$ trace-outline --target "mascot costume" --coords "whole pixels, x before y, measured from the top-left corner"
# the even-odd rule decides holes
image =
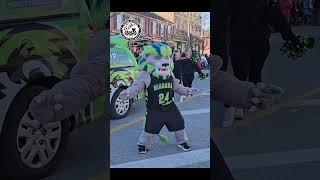
[[[180,84],[178,79],[175,78],[172,71],[173,69],[172,50],[168,45],[159,43],[144,45],[139,61],[140,72],[137,80],[127,89],[121,93],[119,97],[125,101],[134,97],[139,93],[143,91],[145,92],[147,112],[145,116],[146,118],[144,130],[141,134],[137,143],[139,153],[144,154],[149,150],[153,141],[154,137],[158,137],[160,132],[164,125],[167,127],[170,132],[174,132],[177,142],[177,146],[184,151],[188,151],[192,148],[188,144],[188,140],[185,128],[184,120],[173,100],[173,96],[174,92],[183,95],[192,95],[192,90]]]

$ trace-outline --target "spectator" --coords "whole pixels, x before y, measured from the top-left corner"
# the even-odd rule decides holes
[[[291,10],[291,24],[296,25],[297,25],[298,21],[299,10],[298,7],[298,0],[293,0],[293,6]]]
[[[313,3],[314,7],[313,12],[313,18],[312,16],[313,20],[313,24],[316,25],[320,25],[320,0],[314,0],[314,5]]]
[[[310,25],[312,14],[312,10],[313,6],[312,5],[312,1],[310,0],[303,0],[303,8],[304,24],[308,25],[309,23]]]
[[[180,64],[181,54],[179,49],[177,50],[176,50],[173,57],[174,67],[173,72],[175,77],[180,80],[180,84],[182,79],[181,76],[182,76],[181,71],[181,62]]]
[[[285,16],[289,23],[290,23],[291,19],[291,13],[294,6],[293,4],[293,0],[281,0],[280,3],[280,8],[283,15]]]
[[[194,78],[194,71],[195,73],[194,65],[191,59],[189,54],[182,54],[181,58],[182,72],[182,77],[183,85],[190,88],[192,87],[192,83]]]

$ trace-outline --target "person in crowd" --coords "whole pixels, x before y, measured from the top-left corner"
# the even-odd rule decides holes
[[[194,64],[191,59],[190,56],[190,55],[188,52],[187,54],[183,53],[181,57],[182,75],[182,81],[184,86],[187,87],[192,88],[192,84],[194,79],[195,68]],[[182,96],[181,95],[180,102],[187,98],[186,96]]]
[[[181,61],[181,56],[180,49],[176,49],[178,50],[175,50],[173,57],[174,67],[173,71],[175,78],[176,78],[181,81],[179,82],[182,83],[182,79],[181,75],[182,77],[181,70],[182,72],[181,66],[180,59]]]
[[[239,60],[239,65],[241,68],[241,64],[247,64],[246,61],[253,62],[252,56],[258,54],[259,56],[255,56],[263,59],[258,63],[261,65],[264,60],[263,56],[259,55],[267,54],[269,50],[269,38],[271,33],[270,26],[271,24],[275,31],[281,33],[283,39],[287,41],[295,38],[295,37],[287,20],[283,15],[278,7],[269,5],[266,1],[244,0],[216,0],[212,2],[213,10],[211,25],[215,30],[212,37],[213,44],[215,45],[213,57],[219,57],[216,59],[222,59],[223,65],[227,65],[229,56],[228,47],[228,37],[239,40],[242,39],[242,41],[238,41],[239,49],[234,49],[233,58],[234,56],[234,62]],[[212,157],[211,161],[213,169],[213,179],[233,180],[234,179],[225,161],[213,139],[211,137]],[[241,107],[239,104],[218,98],[218,90],[214,91],[214,90],[218,85],[214,82],[223,82],[228,83],[220,78],[216,77],[211,79],[212,98],[221,102],[232,106]],[[235,100],[235,97],[239,97],[238,90],[229,86],[225,86],[220,90],[228,95],[235,95],[228,100]],[[223,76],[232,76],[222,71],[216,71]],[[258,48],[267,48],[256,53]],[[210,72],[211,76],[217,76],[215,72]],[[246,78],[242,78],[245,80],[239,82],[239,85],[245,82]],[[256,77],[251,79],[257,81],[260,77]],[[251,46],[247,46],[247,42],[250,42]],[[213,67],[215,63],[213,61],[211,67]],[[233,40],[233,47],[236,43]],[[227,89],[230,93],[226,93]]]
[[[291,15],[293,7],[294,7],[293,0],[280,0],[280,8],[282,13],[286,18],[289,23],[291,20]]]
[[[298,0],[293,0],[292,3],[293,1],[293,6],[291,10],[291,21],[290,21],[292,25],[297,25],[298,21],[299,10],[298,7]]]
[[[311,0],[303,0],[303,11],[304,23],[305,25],[309,25],[311,22],[312,15],[312,11],[313,7],[312,2]]]
[[[320,0],[314,0],[314,4],[313,15],[313,24],[316,25],[320,25]]]
[[[286,16],[279,10],[284,8],[280,8],[271,6],[264,1],[258,1],[244,0],[238,5],[241,7],[245,5],[245,8],[236,9],[232,12],[227,11],[231,14],[226,18],[229,22],[224,30],[228,32],[228,38],[225,32],[225,45],[226,52],[223,56],[225,63],[230,58],[234,74],[239,80],[245,81],[249,80],[255,84],[262,82],[262,72],[265,61],[269,53],[270,48],[269,39],[271,35],[270,25],[277,32],[281,33],[283,40],[287,41],[294,38],[295,36],[292,32],[288,19],[290,15],[290,11],[288,11]],[[231,107],[225,104],[226,108],[224,126],[227,127],[232,125],[235,119],[243,119],[244,115],[243,109]],[[292,5],[292,1],[286,3]],[[289,5],[283,6],[284,7],[289,7]],[[280,7],[282,3],[286,2],[280,2]]]

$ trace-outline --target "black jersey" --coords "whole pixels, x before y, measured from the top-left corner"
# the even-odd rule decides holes
[[[165,80],[159,79],[153,76],[151,76],[151,81],[149,87],[145,89],[146,104],[147,108],[155,108],[160,109],[166,107],[170,107],[169,104],[170,106],[173,102],[174,91],[173,90],[173,77],[171,76]]]

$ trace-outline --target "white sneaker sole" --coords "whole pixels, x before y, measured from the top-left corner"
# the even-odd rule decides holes
[[[177,145],[178,148],[186,152],[189,151],[191,151],[191,147],[190,149],[186,149],[181,146],[182,145]]]
[[[139,154],[146,154],[146,150],[145,152],[142,152],[138,151]]]

